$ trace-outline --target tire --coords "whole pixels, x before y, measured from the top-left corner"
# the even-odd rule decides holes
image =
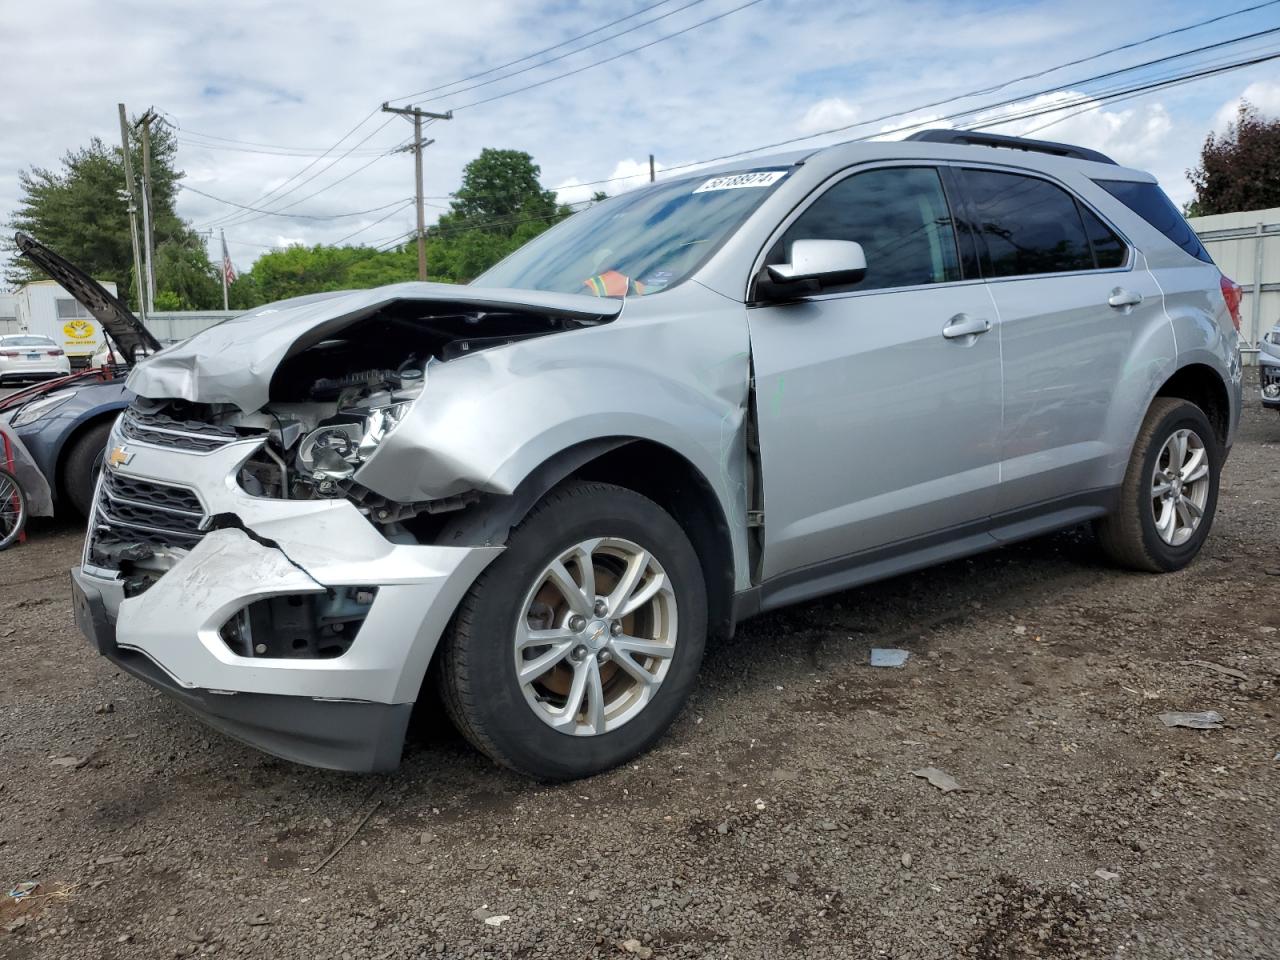
[[[82,517],[88,517],[98,476],[101,470],[107,442],[112,424],[108,422],[92,427],[74,440],[64,462],[63,475],[63,487],[70,505]]]
[[[503,553],[483,572],[459,606],[435,672],[440,694],[450,718],[468,741],[499,764],[542,781],[564,781],[590,776],[625,762],[650,747],[675,720],[694,686],[705,646],[707,623],[705,587],[698,558],[682,529],[658,505],[631,490],[607,484],[572,481],[550,492],[512,532]],[[552,564],[575,586],[584,586],[579,547],[594,544],[591,555],[592,585],[576,592],[557,587]],[[522,629],[540,628],[557,639],[549,645],[530,644],[517,654]],[[626,615],[626,597],[637,603],[649,592],[651,598]],[[638,651],[637,644],[663,653],[652,658]],[[651,678],[642,682],[622,659]],[[527,675],[555,662],[534,680]],[[633,569],[639,571],[634,583],[627,576]],[[591,595],[600,606],[591,610]]]
[[[18,540],[25,526],[28,514],[28,504],[25,492],[15,476],[7,469],[0,467],[0,550],[6,549]]]
[[[1200,407],[1179,398],[1159,397],[1153,401],[1136,438],[1121,489],[1119,508],[1112,514],[1095,522],[1095,534],[1104,552],[1118,564],[1135,570],[1159,573],[1182,569],[1196,557],[1213,524],[1224,455],[1212,426]],[[1179,470],[1179,483],[1157,500],[1157,484],[1173,483],[1156,475],[1157,468],[1164,470],[1172,450],[1165,450],[1171,439],[1188,431],[1188,465],[1194,462],[1197,440],[1209,473],[1200,480],[1182,482],[1181,476],[1192,477],[1201,468]],[[1185,515],[1163,498],[1184,495]],[[1184,516],[1194,517],[1195,507],[1201,512],[1193,528],[1185,527]],[[1162,535],[1158,518],[1166,518],[1165,530],[1173,529],[1177,536]]]

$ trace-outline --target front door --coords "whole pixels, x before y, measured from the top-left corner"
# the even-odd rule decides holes
[[[794,302],[752,306],[749,313],[764,494],[763,579],[838,558],[959,530],[991,515],[998,485],[1002,402],[999,333],[986,285],[965,275],[955,230],[938,170],[925,166],[888,166],[851,174],[828,188],[787,227],[765,262],[784,262],[796,239],[843,239],[861,243],[868,268],[864,279]]]

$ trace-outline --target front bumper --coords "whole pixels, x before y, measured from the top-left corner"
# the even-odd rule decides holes
[[[144,593],[126,597],[122,574],[87,564],[72,571],[78,623],[100,652],[126,670],[164,690],[219,729],[274,754],[313,765],[349,770],[388,769],[398,762],[405,726],[438,640],[463,594],[500,549],[391,544],[347,500],[289,501],[252,498],[236,483],[240,465],[261,445],[258,440],[237,441],[206,453],[164,448],[122,439],[117,427],[108,446],[127,461],[109,469],[118,477],[182,487],[197,494],[209,522],[217,517],[219,529],[210,530]],[[233,651],[218,632],[224,624],[249,603],[274,596],[322,594],[334,587],[377,586],[376,596],[352,646],[340,656],[324,659],[242,656]],[[102,518],[96,505],[89,536]]]
[[[352,772],[374,772],[394,769],[397,765],[413,705],[317,699],[269,694],[218,692],[180,685],[144,653],[117,645],[115,629],[95,581],[76,568],[72,572],[73,603],[78,626],[102,655],[124,670],[173,698],[215,729],[276,756],[308,765]]]
[[[1264,407],[1271,409],[1280,409],[1280,396],[1268,397],[1265,392],[1269,384],[1280,385],[1280,357],[1267,352],[1265,348],[1258,353],[1258,368],[1260,398]],[[1280,348],[1272,346],[1272,351]]]

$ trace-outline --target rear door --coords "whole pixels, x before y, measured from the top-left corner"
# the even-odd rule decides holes
[[[1046,177],[1008,169],[964,167],[959,172],[983,258],[984,270],[999,319],[1005,394],[998,513],[1028,509],[1088,509],[1091,501],[1103,497],[1116,463],[1128,458],[1128,450],[1115,449],[1107,423],[1136,342],[1155,324],[1164,327],[1160,290],[1139,256],[1113,226],[1061,184]]]
[[[991,299],[977,272],[970,239],[957,232],[939,171],[930,165],[898,164],[859,170],[831,182],[785,224],[764,262],[786,262],[791,242],[800,239],[847,239],[863,245],[869,270],[861,281],[788,303],[751,305],[749,311],[765,510],[763,578],[860,554],[934,534],[949,535],[990,515],[998,483],[1001,382],[999,345]]]

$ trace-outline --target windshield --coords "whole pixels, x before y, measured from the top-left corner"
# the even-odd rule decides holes
[[[542,234],[473,281],[475,286],[512,288],[611,297],[653,295],[685,279],[728,237],[789,172],[784,169],[757,169],[708,178],[704,176],[670,182],[628,193],[588,208]]]

